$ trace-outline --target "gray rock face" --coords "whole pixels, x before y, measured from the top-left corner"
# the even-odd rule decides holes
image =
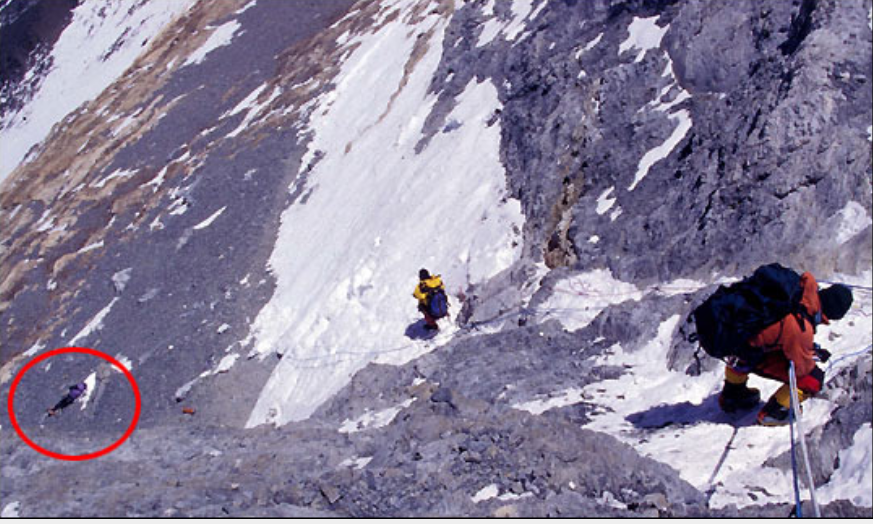
[[[823,241],[810,246],[809,237],[823,237],[835,231],[827,221],[852,200],[870,210],[870,149],[864,132],[871,119],[869,39],[862,3],[810,2],[797,4],[748,2],[725,4],[706,2],[671,3],[658,10],[642,3],[554,2],[541,11],[529,34],[511,46],[498,39],[483,49],[472,45],[480,30],[473,15],[456,17],[456,38],[446,50],[444,71],[453,73],[449,87],[440,85],[446,98],[472,74],[490,74],[501,90],[504,158],[513,194],[523,202],[529,257],[584,267],[609,266],[621,279],[639,281],[706,274],[711,271],[743,271],[774,258],[814,269],[854,271],[868,262],[867,249],[834,263],[841,247]],[[619,51],[632,18],[653,18],[665,31],[660,48],[640,54]],[[636,186],[633,181],[645,154],[668,140],[681,123],[680,114],[692,125]],[[610,213],[598,212],[597,202],[611,187],[614,203]],[[863,232],[864,245],[869,246],[870,232]]]

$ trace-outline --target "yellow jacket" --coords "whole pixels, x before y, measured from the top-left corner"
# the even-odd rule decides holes
[[[428,279],[420,281],[413,292],[413,296],[418,300],[421,305],[427,305],[427,299],[428,301],[427,293],[422,288],[424,284],[424,289],[433,289],[437,288],[445,290],[444,285],[439,275],[435,275]]]

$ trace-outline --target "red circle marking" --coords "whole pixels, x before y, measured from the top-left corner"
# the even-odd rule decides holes
[[[82,461],[96,458],[109,453],[117,448],[133,433],[141,411],[141,399],[138,386],[134,378],[128,369],[116,359],[102,352],[90,348],[78,347],[67,347],[53,350],[33,359],[24,366],[17,374],[11,385],[8,397],[8,408],[10,421],[21,439],[35,450],[50,457],[61,460],[76,461]],[[66,353],[82,353],[94,356],[107,361],[120,370],[130,382],[135,398],[135,411],[130,425],[120,439],[106,448],[91,453],[80,455],[65,455],[45,449],[30,440],[20,427],[14,413],[14,398],[15,392],[24,374],[38,363],[51,357]]]

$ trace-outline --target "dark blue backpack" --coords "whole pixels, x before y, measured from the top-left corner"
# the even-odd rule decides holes
[[[441,289],[436,289],[429,292],[428,308],[430,314],[433,318],[437,319],[445,317],[448,313],[448,300],[445,291]]]
[[[799,274],[776,263],[759,267],[750,277],[726,287],[722,286],[691,313],[696,325],[698,343],[709,355],[721,359],[734,356],[751,364],[757,363],[762,356],[760,349],[750,346],[747,341],[768,326],[779,321],[788,314],[801,313],[800,301],[802,294]]]

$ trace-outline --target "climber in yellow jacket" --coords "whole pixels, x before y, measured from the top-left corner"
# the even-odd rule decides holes
[[[445,296],[445,287],[439,275],[431,276],[427,269],[421,269],[419,273],[419,282],[412,295],[419,301],[418,309],[424,316],[426,329],[438,330],[437,319],[447,314]],[[442,299],[438,298],[434,300],[437,295],[441,295]],[[444,307],[437,305],[441,302]]]

